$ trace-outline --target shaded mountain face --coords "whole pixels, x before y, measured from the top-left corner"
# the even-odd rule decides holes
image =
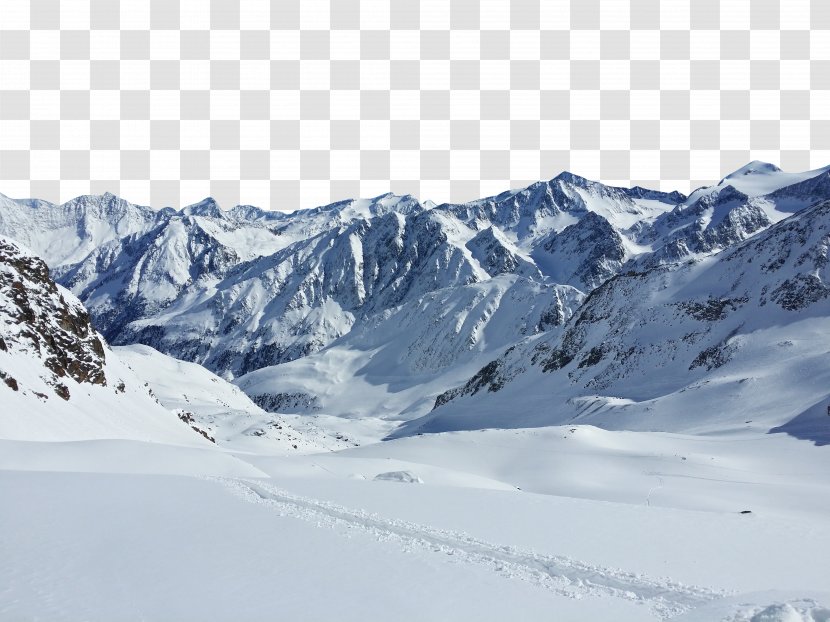
[[[106,385],[104,348],[98,335],[92,327],[88,313],[72,295],[59,289],[51,279],[45,262],[31,254],[10,240],[0,237],[0,350],[10,355],[25,355],[40,360],[44,368],[43,374],[46,382],[61,399],[68,400],[70,396],[68,388],[62,379],[68,377],[79,383]],[[0,370],[0,377],[10,389],[17,391],[21,388],[13,368]]]
[[[626,247],[622,236],[605,218],[593,212],[588,212],[583,218],[559,232],[552,232],[535,251],[534,258],[539,264],[546,267],[546,273],[559,283],[572,285],[584,291],[590,291],[618,273],[628,257]]]
[[[697,200],[658,217],[653,224],[642,232],[638,241],[655,245],[655,250],[634,259],[631,263],[641,268],[680,260],[685,257],[704,254],[720,250],[744,240],[755,233],[769,226],[773,221],[762,206],[763,201],[753,199],[727,184],[718,192],[701,196]]]
[[[529,278],[540,280],[542,276],[539,270],[532,261],[522,256],[518,250],[498,228],[490,226],[476,234],[466,245],[473,257],[490,276],[495,276],[501,274],[520,274]]]
[[[614,188],[564,172],[552,180],[465,204],[423,205],[410,196],[385,195],[371,199],[352,200],[291,214],[273,213],[246,205],[223,211],[210,199],[178,211],[168,208],[156,211],[108,195],[78,198],[63,205],[0,198],[0,233],[25,241],[46,258],[57,281],[72,290],[87,306],[97,328],[114,344],[144,343],[176,357],[199,363],[228,378],[306,357],[349,335],[355,326],[370,325],[374,317],[402,307],[414,309],[432,292],[471,286],[510,274],[544,286],[540,291],[550,299],[538,308],[555,306],[554,284],[571,285],[585,296],[618,275],[712,255],[757,234],[783,218],[827,196],[827,169],[792,175],[762,163],[751,163],[710,188],[698,189],[689,196],[637,188]],[[525,334],[516,322],[513,337],[518,341]]]

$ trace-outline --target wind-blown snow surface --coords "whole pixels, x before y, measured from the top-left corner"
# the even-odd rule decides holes
[[[193,478],[210,462],[160,460],[153,443],[136,444],[132,452],[121,452],[117,471],[101,446],[3,442],[0,498],[14,502],[0,504],[0,616],[4,619],[272,619],[275,611],[289,619],[475,619],[660,620],[700,612],[694,619],[750,619],[746,612],[792,608],[821,615],[828,600],[824,565],[830,550],[826,456],[817,448],[785,436],[723,441],[642,433],[607,432],[583,427],[519,431],[468,432],[410,438],[334,453],[285,456],[240,455],[258,475],[228,474],[219,478]],[[424,483],[417,485],[375,478],[390,471],[407,471]],[[33,452],[51,456],[50,464],[31,466]]]

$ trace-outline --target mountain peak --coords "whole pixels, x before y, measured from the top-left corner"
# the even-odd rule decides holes
[[[755,160],[749,163],[726,176],[716,184],[712,186],[698,188],[689,195],[686,202],[690,204],[696,201],[703,195],[720,192],[725,186],[729,185],[751,198],[769,194],[786,187],[794,185],[819,176],[828,171],[830,167],[825,167],[808,171],[793,173],[784,171],[772,164]]]
[[[764,175],[774,173],[782,172],[780,168],[770,163],[754,160],[726,176],[724,179],[732,179],[741,176],[756,174],[760,174]]]
[[[560,181],[580,186],[583,186],[590,183],[595,183],[588,179],[565,170],[563,170],[550,181]]]
[[[213,197],[207,197],[196,203],[189,205],[182,209],[182,213],[187,215],[218,217],[222,217],[223,213],[220,207]]]

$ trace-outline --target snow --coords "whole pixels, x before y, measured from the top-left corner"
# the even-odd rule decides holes
[[[455,399],[397,431],[396,435],[489,427],[523,427],[575,423],[599,425],[608,429],[705,433],[747,429],[788,431],[797,419],[800,437],[822,442],[828,437],[822,420],[811,413],[828,403],[828,359],[826,345],[828,302],[823,284],[828,277],[825,255],[829,204],[822,203],[799,213],[744,242],[706,260],[619,277],[593,292],[587,303],[564,325],[564,330],[518,346],[497,359],[499,383],[486,391],[475,391],[472,385]],[[567,362],[545,370],[543,364],[568,343]]]
[[[309,420],[268,413],[252,402],[250,398],[238,388],[199,365],[175,359],[144,345],[114,347],[115,355],[146,381],[162,405],[171,411],[192,416],[196,426],[210,435],[222,449],[235,451],[274,454],[291,454],[341,449],[354,444],[346,436],[322,429]]]
[[[123,337],[140,335],[191,360],[179,360],[143,344],[104,348],[106,386],[63,378],[71,398],[61,399],[29,337],[24,306],[82,308],[69,291],[27,284],[26,299],[2,293],[0,369],[20,385],[0,382],[0,620],[313,619],[363,620],[514,619],[761,622],[830,621],[825,562],[830,558],[830,360],[829,203],[818,202],[824,169],[793,175],[756,161],[693,196],[611,188],[570,174],[465,205],[436,205],[393,195],[347,201],[283,217],[246,206],[223,212],[211,199],[183,210],[154,212],[113,197],[81,197],[62,206],[0,197],[0,231],[24,239],[95,312]],[[552,275],[581,273],[592,260],[608,272],[591,292],[551,282]],[[541,246],[579,225],[592,243],[543,256]],[[624,257],[616,264],[585,252],[610,238]],[[15,261],[0,267],[13,283]],[[155,328],[167,330],[167,339],[150,339]]]
[[[694,507],[705,496],[666,493],[661,505],[648,503],[635,480],[624,478],[586,498],[480,485],[491,464],[501,464],[500,476],[532,487],[531,480],[552,482],[569,479],[556,468],[531,463],[535,456],[562,453],[585,429],[553,446],[552,438],[560,429],[540,437],[535,432],[485,431],[406,439],[343,452],[291,457],[238,455],[236,471],[209,461],[186,455],[176,462],[172,450],[140,442],[129,451],[100,444],[4,443],[0,452],[0,497],[16,501],[0,505],[0,582],[0,615],[5,618],[92,619],[156,619],[167,616],[206,619],[270,619],[276,609],[287,618],[422,619],[478,617],[486,620],[544,618],[553,611],[569,620],[659,620],[702,611],[698,620],[780,611],[779,595],[769,590],[790,590],[791,608],[821,613],[825,596],[823,561],[830,552],[830,531],[825,512],[812,513],[770,486],[752,494],[769,506],[790,504],[790,512],[777,514],[758,504],[751,515],[740,515],[737,502],[728,510],[672,508],[673,499]],[[597,474],[618,469],[634,473],[618,450],[636,445],[619,432],[607,439],[569,450],[576,469],[595,463],[581,478],[586,489]],[[372,471],[412,453],[414,443],[423,443],[408,471],[425,482],[417,487],[372,480],[390,470]],[[721,473],[735,489],[752,490],[745,471],[732,464]],[[724,487],[700,465],[690,464],[700,492]],[[434,461],[452,460],[455,485],[449,485],[436,469],[427,477],[426,468]],[[827,491],[803,489],[798,497],[826,503]],[[741,450],[759,460],[770,454],[770,446]],[[682,440],[668,438],[661,450],[685,451]],[[262,464],[251,473],[241,471],[245,459]],[[631,496],[629,501],[609,500],[613,489]],[[322,466],[306,473],[296,469],[297,462]],[[790,469],[795,472],[811,461],[808,455]],[[648,446],[650,434],[641,434],[642,447]],[[513,448],[509,458],[493,452]],[[665,479],[669,491],[680,480]]]
[[[0,369],[9,370],[21,388],[14,392],[2,385],[2,415],[0,419],[0,438],[25,441],[70,441],[94,439],[122,439],[143,441],[162,437],[172,444],[201,447],[207,442],[193,433],[168,410],[156,403],[145,386],[145,381],[139,378],[110,352],[107,359],[106,372],[109,387],[81,384],[68,377],[61,378],[68,388],[71,398],[66,402],[53,393],[53,389],[43,380],[44,368],[39,360],[15,353],[0,351]],[[116,390],[119,381],[124,383],[123,394]],[[46,396],[37,398],[36,392]]]
[[[142,441],[111,439],[53,442],[0,440],[0,471],[124,474],[199,476],[260,477],[265,475],[261,470],[229,454],[204,445],[196,447],[171,444],[174,439],[159,436],[152,441]],[[199,438],[196,434],[190,433],[195,440]]]
[[[35,200],[0,199],[0,231],[28,244],[51,265],[55,278],[78,295],[89,308],[100,330],[114,343],[147,343],[171,355],[204,365],[227,379],[319,352],[376,313],[414,301],[430,292],[484,282],[507,271],[545,284],[569,283],[585,293],[613,275],[650,264],[704,256],[751,234],[806,204],[814,191],[803,183],[821,178],[823,169],[797,174],[784,173],[768,165],[753,162],[716,185],[687,199],[680,194],[610,187],[566,172],[546,182],[460,205],[423,206],[411,196],[381,195],[375,198],[348,200],[285,216],[242,205],[224,212],[211,198],[180,210],[154,210],[108,195],[79,197],[59,206]],[[565,244],[550,256],[539,247],[596,214],[617,237],[618,256],[585,256],[586,244]],[[751,195],[711,208],[695,204],[698,199],[720,195],[733,186]],[[734,223],[725,217],[741,213]],[[768,194],[789,189],[784,195]],[[249,344],[245,353],[239,343]]]
[[[822,474],[830,465],[830,452],[784,435],[749,433],[697,435],[604,430],[592,426],[574,425],[510,430],[488,430],[417,436],[346,450],[336,455],[353,459],[391,459],[415,464],[427,456],[431,464],[444,470],[469,472],[505,488],[563,497],[605,500],[611,502],[734,513],[747,509],[769,516],[811,515],[817,518],[830,514],[829,488]],[[335,472],[331,457],[320,463]],[[271,473],[269,467],[258,463],[260,468]]]
[[[279,508],[240,499],[215,482],[176,477],[3,473],[0,477],[0,496],[21,502],[14,512],[7,503],[0,508],[0,547],[4,552],[0,579],[4,587],[0,613],[5,619],[94,620],[191,619],[209,620],[316,619],[362,620],[371,619],[436,619],[455,614],[498,621],[518,612],[535,618],[554,608],[577,617],[606,614],[610,605],[604,602],[586,603],[557,596],[524,583],[506,581],[488,568],[443,560],[451,556],[422,547],[407,551],[407,542],[384,541],[374,532],[361,532],[341,524],[322,524],[283,514]],[[621,619],[644,619],[636,604],[620,603]]]
[[[287,618],[400,619],[480,618],[486,620],[546,618],[553,611],[570,620],[740,619],[798,614],[804,620],[824,619],[824,561],[830,554],[830,452],[789,435],[750,432],[697,435],[605,430],[585,425],[446,433],[377,442],[389,428],[366,417],[353,421],[361,430],[362,446],[336,451],[285,451],[278,438],[247,446],[227,432],[215,446],[186,428],[151,427],[148,418],[136,420],[148,436],[142,440],[103,439],[62,442],[0,440],[0,498],[15,500],[0,505],[0,619],[91,619],[271,619],[275,610]],[[235,388],[195,365],[173,360],[142,345],[115,349],[108,365],[128,362],[123,372],[148,373],[163,406],[188,405],[201,425],[210,420],[220,431],[234,430],[239,411],[252,419],[268,417]],[[183,445],[180,430],[192,435],[193,443]]]
[[[830,618],[830,610],[820,603],[827,602],[827,594],[817,594],[813,597],[808,597],[801,593],[790,593],[777,590],[771,590],[763,592],[723,599],[677,618],[678,622],[707,622],[711,620],[722,620],[726,622],[827,622]]]
[[[569,226],[575,224],[579,221],[578,217],[570,213],[562,212],[561,213],[540,218],[539,223],[539,229],[560,232]]]
[[[730,185],[750,197],[755,197],[769,194],[784,187],[796,184],[830,171],[830,166],[797,173],[788,173],[771,164],[757,161],[753,161],[723,178],[717,185],[699,189],[690,194],[687,200],[687,204],[691,204],[702,196],[719,190],[726,186]]]
[[[391,472],[378,473],[373,479],[376,481],[388,481],[404,483],[415,483],[420,484],[424,481],[419,477],[408,471],[389,471]]]

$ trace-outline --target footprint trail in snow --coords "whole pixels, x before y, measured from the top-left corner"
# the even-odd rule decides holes
[[[294,495],[265,482],[225,478],[209,478],[222,484],[247,501],[270,506],[281,515],[321,525],[362,531],[379,541],[394,542],[406,551],[420,550],[440,553],[453,562],[475,564],[486,567],[507,578],[522,580],[560,595],[573,598],[608,596],[641,602],[649,607],[658,618],[669,619],[729,594],[725,591],[679,583],[665,578],[656,578],[586,563],[563,556],[546,555],[510,546],[489,543],[464,533],[439,529],[348,508],[325,501]]]

